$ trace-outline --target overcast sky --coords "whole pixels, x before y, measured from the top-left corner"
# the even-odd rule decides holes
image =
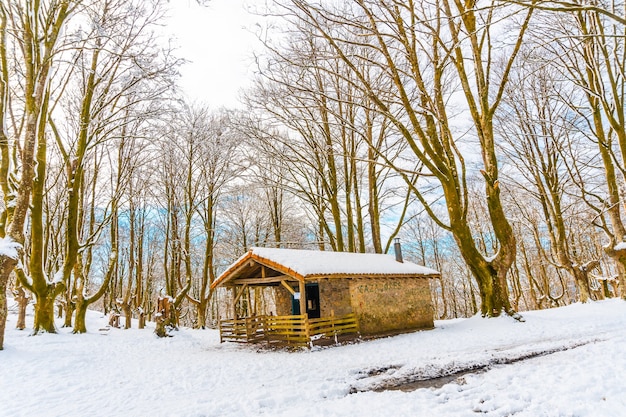
[[[177,55],[190,61],[181,70],[180,84],[188,96],[192,99],[208,103],[212,107],[234,107],[239,106],[237,99],[239,90],[247,85],[251,72],[251,51],[258,44],[253,33],[256,17],[245,12],[245,0],[211,0],[206,7],[199,6],[195,0],[175,0],[170,3],[171,10],[168,28],[168,33],[175,38],[175,43],[180,46]]]

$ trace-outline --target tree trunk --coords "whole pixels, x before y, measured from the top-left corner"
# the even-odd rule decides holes
[[[446,289],[443,278],[440,275],[438,279],[440,284],[441,290],[442,301],[443,307],[443,311],[439,319],[443,319],[448,318],[448,303],[447,298],[445,293]]]
[[[56,294],[54,290],[54,286],[49,286],[48,291],[44,295],[36,294],[36,299],[34,315],[34,324],[33,335],[41,332],[56,333],[56,328],[54,320],[54,303]]]
[[[507,292],[503,290],[501,284],[501,278],[496,271],[489,267],[486,271],[482,271],[479,273],[475,273],[475,277],[480,278],[477,279],[481,301],[481,315],[485,317],[496,317],[503,313],[508,313],[511,309],[511,308]]]
[[[82,277],[79,280],[76,290],[76,295],[75,310],[76,314],[74,322],[73,331],[74,334],[85,333],[87,332],[86,323],[86,314],[89,303],[85,300],[84,293],[84,281]]]
[[[64,314],[65,314],[63,327],[65,328],[68,327],[72,327],[72,318],[74,311],[75,307],[75,303],[70,299],[65,303],[64,308]]]
[[[575,267],[571,269],[573,273],[575,279],[576,287],[578,291],[579,296],[579,300],[582,304],[588,302],[591,297],[591,292],[588,279],[587,274],[578,268]]]
[[[383,253],[380,224],[377,177],[376,166],[374,160],[376,155],[370,146],[368,150],[368,157],[371,162],[368,162],[368,194],[369,200],[368,205],[368,209],[370,220],[371,238],[375,253]]]
[[[197,327],[201,329],[206,329],[207,311],[208,301],[210,300],[210,296],[209,298],[203,298],[199,304],[197,306],[197,316],[198,314],[197,323]]]
[[[0,350],[3,350],[4,335],[5,333],[6,321],[8,314],[8,310],[6,292],[6,286],[7,288],[6,282],[1,282],[2,278],[0,276]]]
[[[111,252],[109,256],[109,261],[106,274],[103,282],[97,292],[90,297],[85,297],[84,287],[86,282],[84,277],[80,277],[79,283],[76,290],[77,295],[76,308],[76,314],[73,331],[74,334],[83,333],[87,333],[85,318],[88,306],[101,298],[109,291],[111,281],[117,270],[118,255],[117,248],[118,219],[117,200],[112,201],[112,215],[110,227],[110,234]],[[104,304],[106,311],[107,302],[105,296]],[[117,322],[118,319],[112,319]],[[115,327],[118,327],[118,323]]]
[[[82,298],[81,296],[79,301],[78,299],[76,303],[74,326],[73,327],[73,333],[77,334],[80,333],[87,333],[86,322],[86,315],[88,304],[83,302]]]
[[[140,329],[144,329],[145,327],[146,319],[144,311],[141,308],[139,313],[138,328]]]
[[[155,333],[158,337],[164,337],[168,336],[166,327],[168,326],[168,322],[171,315],[170,311],[171,307],[170,303],[171,299],[170,297],[159,297],[157,301],[157,313],[155,318],[156,322]]]
[[[18,316],[16,325],[16,329],[21,330],[25,329],[26,325],[26,310],[29,300],[23,287],[20,286],[14,290],[14,299],[18,304]]]
[[[130,301],[122,303],[121,307],[123,314],[124,312],[125,320],[125,329],[130,329],[132,326],[132,305]]]
[[[626,249],[615,250],[614,248],[610,248],[605,246],[605,253],[615,261],[617,265],[618,271],[618,279],[616,283],[619,289],[619,295],[623,300],[626,300]],[[618,296],[618,291],[616,290],[616,296]]]
[[[504,215],[499,199],[498,185],[489,184],[489,179],[487,183],[489,211],[492,224],[499,244],[498,253],[489,260],[478,250],[469,225],[461,216],[460,204],[454,204],[455,194],[451,194],[449,189],[444,186],[444,191],[448,196],[448,205],[451,215],[459,217],[451,219],[451,231],[463,258],[478,286],[481,303],[481,316],[486,317],[496,317],[504,313],[514,315],[509,299],[507,277],[510,268],[514,261],[516,253],[515,249],[516,241],[509,223]],[[510,236],[505,236],[504,230],[509,230]]]
[[[4,349],[3,348],[4,334],[5,333],[6,321],[8,313],[7,299],[6,294],[6,285],[0,285],[0,350]]]
[[[17,262],[17,260],[6,256],[0,256],[0,350],[3,350],[3,346],[6,323],[6,319],[8,314],[8,308],[6,295],[8,280],[11,273]]]

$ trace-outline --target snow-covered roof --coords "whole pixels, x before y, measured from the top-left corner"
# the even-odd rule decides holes
[[[441,274],[437,271],[411,262],[404,261],[403,263],[396,261],[394,256],[383,254],[337,252],[308,250],[268,248],[259,248],[255,247],[232,264],[214,283],[213,287],[218,286],[232,274],[240,269],[249,260],[254,260],[299,279],[303,280],[307,278],[329,276],[348,276],[352,277],[367,276],[437,276]]]

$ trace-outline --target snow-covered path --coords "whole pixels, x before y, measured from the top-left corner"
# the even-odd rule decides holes
[[[524,313],[525,324],[509,318],[438,321],[434,330],[337,347],[298,352],[257,351],[254,347],[220,342],[216,331],[180,330],[173,338],[157,339],[150,330],[110,330],[104,335],[97,330],[106,324],[106,319],[93,312],[89,317],[89,335],[72,335],[60,328],[60,334],[31,337],[13,329],[15,317],[10,315],[4,351],[0,352],[0,416],[419,416],[606,416],[626,416],[626,303],[617,299],[550,310]],[[420,377],[437,376],[473,366],[482,366],[547,350],[556,350],[565,347],[571,349],[506,365],[491,365],[486,372],[465,375],[440,388],[419,389],[411,392],[394,391],[374,392],[368,390],[384,384]]]

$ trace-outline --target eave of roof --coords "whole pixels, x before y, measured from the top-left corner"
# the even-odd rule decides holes
[[[293,270],[275,262],[269,259],[264,258],[254,253],[250,250],[236,261],[211,284],[212,289],[217,287],[232,279],[232,276],[236,271],[245,266],[245,264],[252,260],[256,262],[281,272],[286,275],[291,276],[300,281],[304,281],[304,277],[300,274]]]
[[[256,248],[252,248],[231,265],[227,270],[223,272],[211,286],[213,288],[224,284],[233,279],[235,274],[240,270],[245,267],[247,262],[254,261],[259,264],[263,265],[289,276],[299,281],[303,281],[320,278],[368,278],[379,277],[392,278],[396,277],[401,278],[413,277],[430,278],[441,276],[439,272],[425,267],[409,263],[406,264],[407,268],[410,265],[416,269],[408,272],[399,272],[353,271],[349,272],[313,271],[302,273],[270,258],[260,254],[296,254],[306,256],[327,256],[331,257],[344,256],[351,257],[364,254],[339,254],[335,252],[328,252],[280,249]],[[381,256],[383,255],[370,254],[368,255]]]

